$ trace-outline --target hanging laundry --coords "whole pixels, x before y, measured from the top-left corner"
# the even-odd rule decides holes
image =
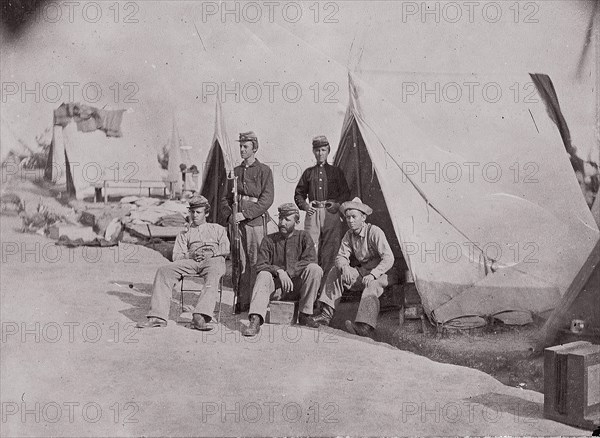
[[[110,137],[121,137],[122,133],[120,128],[121,126],[124,110],[98,110],[99,122],[98,129],[105,131],[106,135]]]
[[[96,118],[92,117],[91,117],[87,119],[82,119],[76,120],[76,123],[78,131],[83,132],[92,132],[99,128],[98,127],[98,126]]]
[[[72,114],[76,121],[81,120],[86,120],[93,116],[98,110],[95,108],[87,105],[83,105],[78,103],[74,103],[72,107]]]
[[[73,120],[76,122],[78,131],[83,132],[92,132],[99,129],[105,132],[106,136],[111,137],[122,137],[121,126],[123,114],[126,110],[105,110],[78,103],[62,103],[54,112],[54,124],[65,127]]]

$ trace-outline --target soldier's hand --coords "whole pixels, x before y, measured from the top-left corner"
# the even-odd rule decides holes
[[[373,275],[370,274],[364,277],[363,276],[362,282],[365,287],[367,287],[371,282],[375,281],[375,279]]]
[[[306,211],[307,216],[311,216],[316,213],[316,209],[313,207],[309,205],[308,209]]]
[[[350,285],[352,278],[351,271],[351,267],[347,265],[342,267],[342,275],[341,273],[343,283],[347,285]]]
[[[292,291],[293,289],[293,283],[287,272],[283,270],[278,270],[277,272],[281,284],[282,290],[284,293],[288,293]]]
[[[197,262],[201,262],[205,260],[207,258],[204,252],[200,251],[198,251],[193,254],[193,260]]]
[[[243,213],[239,212],[235,214],[235,218],[237,222],[240,222],[245,220],[246,219]]]

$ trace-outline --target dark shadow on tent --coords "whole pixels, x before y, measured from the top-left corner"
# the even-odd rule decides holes
[[[379,181],[356,120],[353,117],[345,132],[343,132],[337,152],[335,156],[334,165],[338,166],[344,171],[350,190],[351,198],[358,196],[361,200],[373,209],[373,213],[369,217],[368,221],[378,226],[384,231],[395,257],[395,267],[400,274],[401,282],[405,281],[404,276],[407,266],[399,244]]]
[[[576,154],[577,148],[573,146],[569,128],[560,106],[558,96],[555,88],[551,79],[547,74],[530,74],[534,84],[546,107],[548,115],[556,125],[560,133],[561,137],[575,174],[580,173],[584,182],[589,176],[591,180],[589,183],[577,181],[587,191],[593,193],[597,193],[599,189],[600,181],[599,176],[586,174],[585,166],[584,165],[585,161]],[[586,162],[597,169],[598,164],[590,161]],[[586,199],[591,210],[592,203]]]
[[[60,187],[60,192],[65,191],[68,198],[73,198],[76,196],[76,192],[71,171],[71,166],[68,155],[66,149],[64,152],[65,164],[66,180],[65,187]],[[48,181],[52,181],[56,177],[56,173],[57,169],[60,171],[60,169],[55,167],[55,163],[53,163],[54,151],[56,147],[56,140],[53,135],[48,154],[46,166],[44,170],[44,178]]]
[[[208,199],[211,206],[211,210],[207,220],[212,223],[216,223],[226,227],[226,218],[224,217],[220,207],[220,201],[226,196],[226,192],[228,188],[227,181],[227,176],[225,168],[225,162],[222,147],[217,139],[213,143],[208,155],[207,161],[205,165],[203,182],[201,190],[201,194]]]

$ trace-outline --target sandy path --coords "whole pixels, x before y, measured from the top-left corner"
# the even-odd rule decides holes
[[[143,436],[363,435],[580,435],[588,433],[542,418],[543,394],[504,386],[490,376],[472,369],[444,364],[333,330],[321,331],[279,326],[264,326],[262,336],[251,341],[242,337],[231,319],[208,335],[193,331],[172,321],[166,329],[135,331],[132,323],[143,317],[149,302],[149,287],[156,268],[166,262],[158,253],[142,247],[125,246],[109,249],[57,249],[51,241],[40,236],[17,234],[18,219],[2,217],[1,311],[2,323],[1,395],[3,436]]]

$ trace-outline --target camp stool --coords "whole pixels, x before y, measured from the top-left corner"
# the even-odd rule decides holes
[[[203,290],[204,283],[202,281],[202,285],[194,279],[201,279],[202,276],[194,274],[187,275],[183,275],[181,281],[180,294],[181,292],[181,310],[184,314],[184,292],[195,292],[197,293]],[[221,322],[220,321],[222,301],[223,283],[223,276],[221,276],[219,280],[218,288],[219,294],[219,304],[217,316],[217,323]],[[186,279],[188,284],[186,286]]]

